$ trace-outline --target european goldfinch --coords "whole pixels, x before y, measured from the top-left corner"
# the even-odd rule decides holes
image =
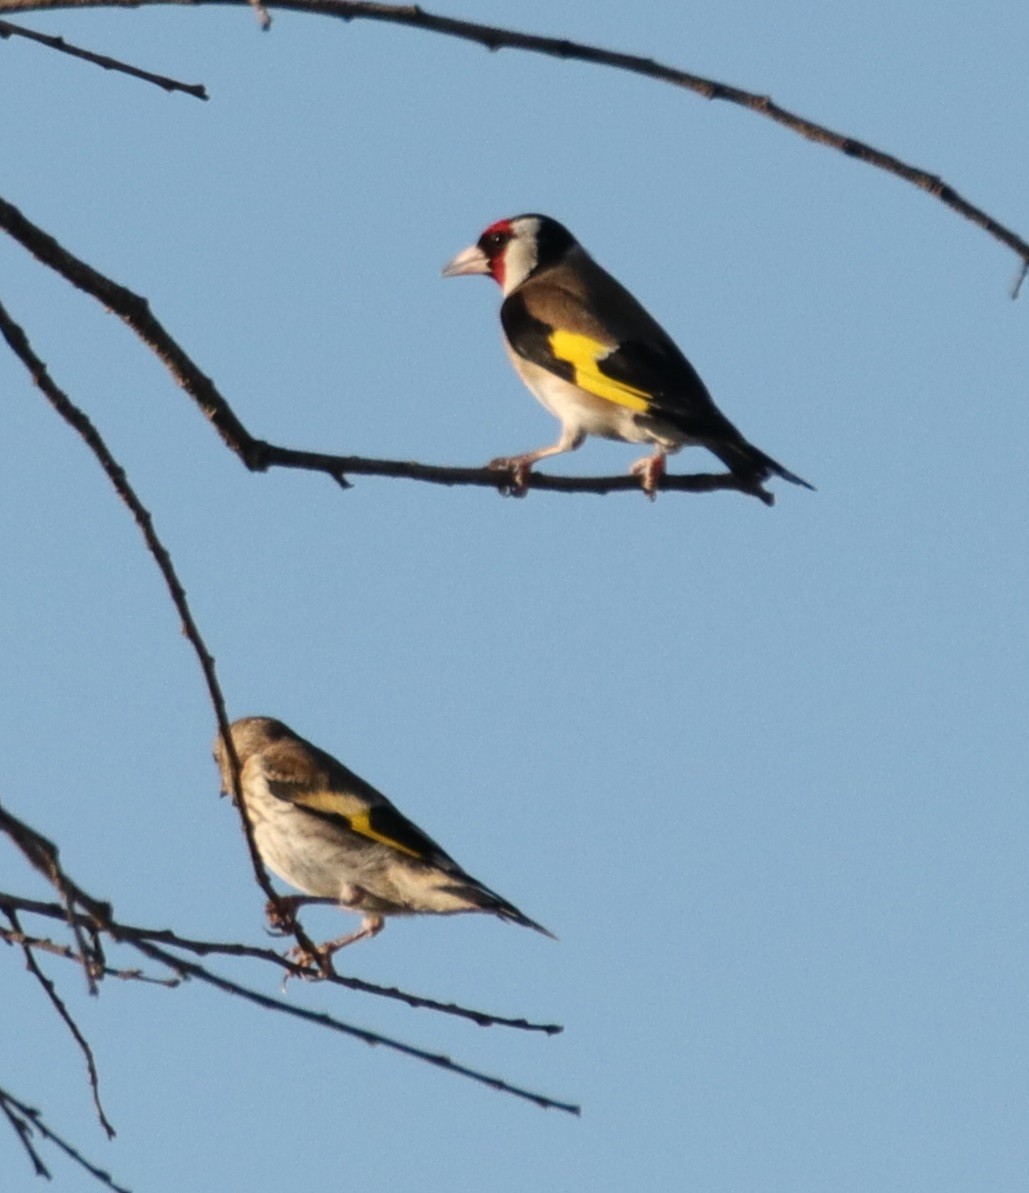
[[[549,932],[461,869],[435,842],[404,817],[384,795],[278,720],[265,717],[245,717],[229,726],[241,770],[241,787],[257,850],[270,870],[305,894],[281,900],[292,913],[304,903],[329,902],[364,914],[358,930],[319,946],[325,959],[344,946],[382,931],[385,916],[424,913],[447,914],[480,910],[551,936]],[[231,771],[220,734],[213,749],[224,793],[231,793]]]
[[[772,474],[811,489],[808,483],[747,442],[733,424],[718,410],[699,376],[669,336],[629,292],[591,258],[565,227],[545,215],[525,214],[495,222],[483,232],[477,243],[458,254],[443,268],[443,277],[488,273],[500,285],[504,298],[500,313],[505,345],[515,370],[536,398],[561,421],[561,434],[555,445],[492,461],[490,467],[511,472],[514,491],[524,492],[527,475],[535,461],[578,448],[588,435],[654,445],[653,453],[631,467],[652,498],[665,469],[667,455],[690,443],[706,446],[751,490],[771,504],[772,498],[760,486]]]

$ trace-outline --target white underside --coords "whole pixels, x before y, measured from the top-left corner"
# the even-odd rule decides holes
[[[455,880],[430,866],[415,863],[391,848],[351,834],[272,796],[262,775],[251,775],[245,787],[246,802],[253,826],[255,843],[266,865],[278,876],[307,895],[332,899],[351,909],[396,914],[419,912],[451,913],[477,908],[460,894],[444,889]]]
[[[672,427],[637,422],[635,411],[610,400],[598,397],[541,367],[518,356],[505,342],[505,346],[514,368],[535,397],[560,421],[562,428],[561,442],[564,450],[571,450],[590,435],[633,443],[654,444],[671,453],[691,441]]]

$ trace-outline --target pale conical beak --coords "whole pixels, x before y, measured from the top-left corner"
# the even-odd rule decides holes
[[[446,278],[465,275],[486,274],[490,273],[490,264],[484,252],[476,245],[472,245],[459,253],[449,262],[445,266],[442,271],[442,276]]]

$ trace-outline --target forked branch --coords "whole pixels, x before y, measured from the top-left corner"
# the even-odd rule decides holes
[[[128,1189],[116,1183],[109,1173],[87,1161],[81,1153],[48,1125],[39,1110],[26,1104],[5,1089],[0,1088],[0,1111],[8,1121],[26,1152],[36,1174],[47,1179],[52,1179],[52,1174],[42,1158],[35,1137],[36,1136],[55,1146],[76,1164],[87,1172],[103,1186],[119,1193],[131,1193]]]

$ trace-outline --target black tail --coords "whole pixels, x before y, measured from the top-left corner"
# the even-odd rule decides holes
[[[557,941],[557,936],[538,923],[527,917],[512,905],[504,901],[499,901],[498,905],[490,908],[502,919],[526,927],[533,929],[551,939]]]
[[[815,492],[815,487],[801,477],[790,471],[766,454],[749,443],[741,437],[736,440],[708,444],[710,450],[722,460],[733,474],[743,479],[759,484],[774,475]]]
[[[473,879],[466,885],[455,885],[452,889],[480,909],[494,914],[506,921],[530,928],[554,940],[559,939],[546,928],[526,916],[515,906]]]

